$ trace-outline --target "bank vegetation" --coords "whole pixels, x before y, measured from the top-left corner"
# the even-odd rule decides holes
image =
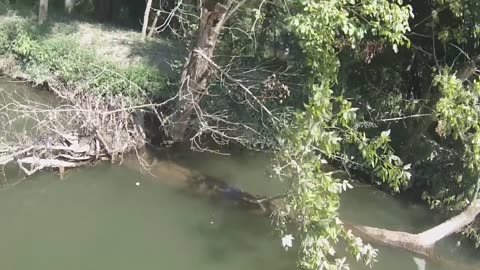
[[[5,15],[0,23],[0,70],[6,75],[42,85],[58,98],[58,104],[46,106],[31,100],[22,101],[6,92],[0,117],[4,123],[0,160],[1,165],[15,164],[29,175],[41,169],[77,167],[103,159],[117,161],[127,152],[137,153],[147,143],[188,143],[197,151],[216,151],[234,144],[250,149],[271,151],[275,158],[272,166],[273,176],[288,183],[289,191],[276,198],[267,198],[232,189],[239,201],[274,215],[281,235],[290,234],[293,226],[301,236],[299,263],[301,267],[311,269],[349,269],[334,251],[340,241],[345,242],[350,253],[367,264],[373,263],[377,251],[365,241],[404,249],[438,261],[434,251],[437,241],[453,234],[461,234],[479,244],[478,226],[480,177],[480,113],[478,102],[480,91],[477,69],[480,6],[475,0],[393,1],[299,1],[244,1],[238,0],[170,1],[80,1],[73,9],[70,1],[15,1],[2,0]],[[349,180],[338,176],[340,171],[352,178],[358,177],[393,194],[410,193],[443,215],[446,221],[424,232],[400,232],[345,223],[338,217],[341,193],[350,187]],[[136,28],[137,34],[109,38],[123,40],[111,49],[124,48],[120,44],[128,43],[128,47],[145,50],[165,39],[175,40],[174,46],[184,48],[162,73],[162,63],[172,54],[164,54],[159,58],[146,53],[140,62],[125,66],[109,58],[107,51],[81,45],[82,39],[70,38],[82,29],[83,20],[93,20]],[[13,127],[18,119],[27,119],[33,123],[34,137],[17,133]],[[227,183],[203,179],[198,183],[218,192],[233,192]],[[58,12],[74,24],[60,35],[54,35]],[[131,54],[126,54],[122,59],[129,60]],[[100,34],[108,37],[108,30]]]

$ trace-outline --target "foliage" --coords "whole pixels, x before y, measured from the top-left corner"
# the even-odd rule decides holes
[[[393,43],[392,48],[397,51],[399,45],[408,44],[408,40],[403,34],[409,30],[408,19],[413,15],[410,6],[401,6],[401,1],[359,1],[353,0],[331,1],[299,1],[299,7],[305,11],[289,19],[292,28],[302,40],[304,50],[310,56],[307,61],[313,72],[320,72],[314,76],[329,80],[334,79],[338,70],[338,59],[336,55],[336,48],[345,46],[356,47],[359,42],[368,35],[378,36]]]
[[[436,106],[438,120],[436,130],[437,134],[444,138],[449,138],[453,147],[448,148],[455,154],[454,160],[462,170],[452,181],[443,181],[440,189],[435,193],[431,192],[429,193],[425,192],[425,196],[433,206],[437,207],[442,206],[446,206],[448,210],[460,210],[474,200],[479,199],[478,195],[480,187],[480,108],[478,101],[480,94],[480,81],[476,80],[471,84],[464,84],[447,68],[440,71],[433,81],[439,88],[442,95]],[[477,248],[480,241],[478,228],[472,226],[468,226],[463,233],[467,237],[475,239]]]
[[[337,179],[333,173],[325,170],[326,164],[334,160],[359,163],[375,172],[381,180],[387,183],[394,191],[398,191],[407,184],[409,177],[409,165],[404,166],[389,146],[389,130],[383,132],[378,136],[370,138],[357,125],[357,108],[353,108],[351,102],[341,96],[334,97],[332,87],[336,80],[339,62],[339,49],[344,46],[354,48],[367,36],[376,36],[393,43],[393,50],[397,51],[399,45],[409,44],[405,34],[409,29],[408,20],[412,14],[410,6],[402,6],[400,2],[378,1],[312,1],[294,1],[294,9],[299,12],[289,19],[291,28],[300,40],[310,71],[310,100],[303,111],[298,112],[292,120],[280,124],[283,134],[280,138],[282,148],[278,155],[280,166],[275,169],[279,175],[290,180],[292,187],[286,200],[288,206],[285,212],[279,214],[284,217],[295,217],[303,237],[302,248],[301,266],[310,269],[348,269],[341,259],[330,259],[335,254],[334,247],[341,238],[346,241],[350,250],[358,260],[363,259],[368,265],[372,262],[376,251],[343,229],[338,219],[339,194],[349,186],[348,182]],[[356,152],[359,160],[351,160],[352,151]]]
[[[133,102],[140,102],[147,97],[164,97],[171,93],[163,91],[166,85],[166,78],[153,67],[141,64],[126,68],[120,68],[96,56],[92,50],[83,48],[72,38],[67,35],[61,35],[49,37],[42,34],[41,30],[31,25],[28,21],[19,24],[15,22],[0,23],[0,54],[13,54],[21,64],[31,80],[40,83],[54,79],[79,87],[87,86],[89,90],[100,94],[106,91],[115,94],[120,94],[130,97]]]
[[[475,0],[435,0],[432,13],[434,22],[438,30],[438,36],[441,41],[445,43],[452,42],[459,44],[465,44],[470,43],[471,46],[476,48],[480,45],[478,42],[478,38],[480,34],[480,4]],[[442,16],[447,18],[442,20]],[[447,15],[446,13],[442,11],[448,11]]]
[[[0,54],[6,54],[8,50],[11,42],[15,37],[17,34],[17,26],[15,21],[12,22],[0,23]]]
[[[170,91],[166,91],[166,78],[155,69],[151,67],[141,64],[121,70],[110,64],[105,64],[102,66],[94,66],[90,72],[94,74],[101,74],[88,82],[88,87],[100,92],[107,91],[117,94],[120,94],[133,97],[144,96],[142,97],[161,98],[165,98],[171,95]]]
[[[240,82],[244,83],[280,119],[276,122],[257,111],[244,92],[220,78],[209,87],[210,94],[201,103],[205,113],[216,113],[228,121],[252,125],[259,133],[249,134],[250,130],[235,126],[235,134],[264,145],[277,147],[277,175],[289,183],[291,188],[285,200],[286,208],[277,214],[282,233],[290,235],[291,222],[299,229],[301,266],[310,269],[346,269],[345,260],[336,257],[335,245],[344,240],[353,255],[368,264],[374,261],[376,251],[344,229],[338,217],[339,194],[349,187],[349,183],[336,177],[336,169],[360,168],[371,175],[374,182],[396,193],[409,188],[420,194],[431,206],[450,211],[460,211],[479,194],[480,146],[478,97],[480,93],[480,82],[459,81],[455,75],[458,62],[471,60],[478,53],[480,28],[480,2],[475,0],[452,0],[414,1],[388,0],[308,0],[263,1],[249,1],[232,17],[222,34],[215,61]],[[132,97],[167,96],[164,77],[149,66],[137,66],[124,70],[97,57],[67,36],[53,38],[43,35],[32,25],[0,22],[0,55],[13,54],[33,80],[44,81],[53,76],[67,82],[83,86],[99,94],[109,92]],[[172,30],[190,45],[197,25],[194,5],[183,4],[177,24]],[[262,85],[265,81],[288,90],[288,95],[271,98]],[[479,240],[479,234],[474,226],[469,226],[463,235]],[[385,118],[406,118],[410,116],[412,121],[400,120],[387,122]],[[420,148],[427,153],[421,155],[414,151]],[[278,70],[295,70],[296,75]],[[278,80],[264,79],[276,74]],[[273,68],[263,66],[265,62],[272,63]]]
[[[464,206],[476,198],[478,191],[478,176],[480,172],[480,108],[478,104],[478,97],[480,93],[480,82],[476,81],[472,84],[464,86],[447,68],[435,77],[434,83],[438,86],[442,94],[442,96],[436,105],[438,121],[436,131],[440,137],[451,137],[460,147],[452,148],[456,155],[461,158],[465,171],[463,175],[459,175],[458,181],[452,181],[444,185],[442,191],[435,195],[444,195],[441,200],[437,199],[436,204],[459,205]],[[472,176],[468,178],[468,170]]]

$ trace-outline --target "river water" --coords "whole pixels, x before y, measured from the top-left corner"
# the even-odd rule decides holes
[[[136,162],[125,162],[123,166],[107,164],[69,171],[62,181],[53,172],[42,172],[22,181],[17,186],[0,190],[0,270],[84,270],[88,269],[143,270],[151,269],[242,270],[294,270],[297,256],[295,249],[287,251],[282,250],[280,238],[272,228],[268,219],[231,206],[211,202],[181,191],[166,182],[176,181],[180,172],[173,167],[165,167],[162,160],[220,178],[240,188],[254,193],[275,194],[282,191],[282,185],[269,178],[266,173],[269,161],[268,156],[256,153],[239,153],[228,156],[177,150],[163,152],[157,157],[161,160],[151,170],[158,178],[141,173]],[[361,224],[414,232],[424,229],[438,221],[422,206],[394,199],[389,195],[367,186],[359,185],[344,195],[341,210],[342,219]],[[411,269],[446,270],[450,269],[426,262],[426,268],[417,265],[425,262],[420,259],[415,262],[411,254],[396,249],[380,248],[378,261],[372,269],[381,270],[402,270]],[[456,247],[456,239],[451,238],[442,243],[442,255],[455,257],[462,262],[471,261],[479,253],[466,246]],[[8,170],[10,184],[19,178],[17,170]],[[369,269],[361,265],[352,262],[352,269]],[[17,90],[19,85],[0,83],[0,88],[14,85]]]

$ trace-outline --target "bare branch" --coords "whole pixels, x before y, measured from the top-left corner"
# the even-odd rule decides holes
[[[237,80],[236,80],[232,77],[226,73],[212,60],[206,56],[203,52],[199,50],[195,50],[196,53],[204,58],[208,61],[210,65],[221,72],[226,78],[230,80],[237,85],[257,102],[263,110],[269,114],[274,120],[278,120],[263,103],[258,100],[258,99],[250,90]]]

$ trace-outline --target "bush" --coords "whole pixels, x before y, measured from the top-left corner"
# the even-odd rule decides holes
[[[4,15],[5,14],[9,11],[11,7],[10,8],[10,4],[9,0],[0,0],[0,15]]]
[[[127,68],[121,68],[105,60],[99,59],[92,50],[83,48],[71,37],[64,34],[60,35],[46,36],[40,34],[41,30],[27,22],[19,23],[14,20],[0,23],[0,55],[12,54],[32,81],[39,83],[53,79],[100,94],[116,94],[137,99],[140,103],[146,98],[155,98],[164,97],[169,94],[165,91],[166,77],[155,68],[145,65],[138,65]]]
[[[3,55],[7,53],[10,48],[11,43],[14,41],[19,32],[19,31],[22,27],[23,26],[16,21],[14,20],[6,22],[0,23],[0,55]]]

